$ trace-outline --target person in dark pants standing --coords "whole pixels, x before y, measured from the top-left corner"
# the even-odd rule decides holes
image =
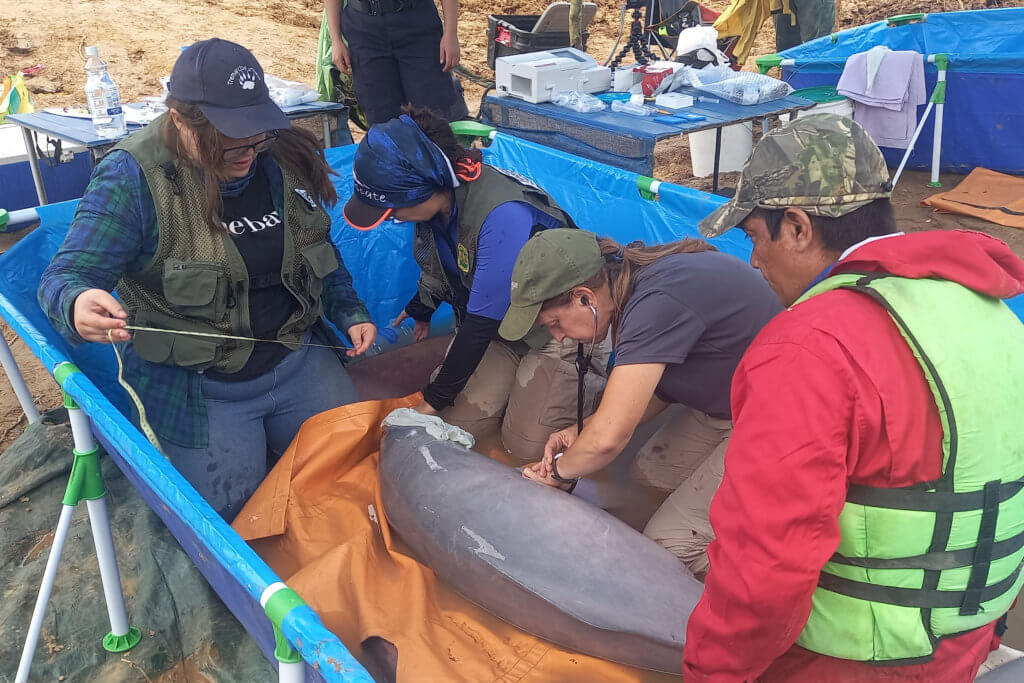
[[[355,94],[369,125],[382,123],[398,116],[402,105],[408,103],[434,110],[451,121],[467,117],[468,109],[454,78],[449,72],[460,62],[460,48],[457,31],[458,15],[458,0],[442,0],[443,26],[433,0],[324,0],[332,43],[333,61],[342,73],[353,73]]]
[[[783,11],[773,14],[776,33],[776,51],[779,52],[831,33],[835,26],[837,11],[837,0],[789,0],[787,13],[787,3],[783,3]]]

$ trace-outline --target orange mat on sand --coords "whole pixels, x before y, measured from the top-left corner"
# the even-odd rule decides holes
[[[573,681],[680,681],[677,677],[632,668],[564,650],[515,628],[465,600],[436,579],[432,571],[411,557],[387,524],[380,496],[378,460],[381,421],[392,409],[417,405],[419,395],[402,399],[362,402],[316,415],[304,424],[290,447],[236,519],[232,526],[313,609],[356,656],[360,656],[360,642],[377,635],[398,646],[398,681],[490,681],[539,683]],[[523,522],[528,525],[529,512],[523,511]]]
[[[976,168],[953,189],[933,195],[920,203],[924,206],[930,206],[940,212],[961,214],[975,217],[1009,227],[1024,228],[1024,178],[1000,173],[982,168]]]

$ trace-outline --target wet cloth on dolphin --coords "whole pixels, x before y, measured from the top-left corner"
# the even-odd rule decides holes
[[[284,456],[232,525],[261,554],[271,567],[319,613],[327,626],[359,657],[365,639],[378,636],[395,644],[398,651],[397,681],[519,681],[533,683],[578,680],[622,681],[679,681],[674,677],[631,668],[561,649],[513,627],[468,602],[436,579],[432,571],[411,557],[403,544],[391,531],[383,511],[378,474],[380,422],[394,408],[415,406],[421,399],[416,395],[402,399],[363,402],[325,412],[307,421]],[[527,511],[522,523],[529,524]]]

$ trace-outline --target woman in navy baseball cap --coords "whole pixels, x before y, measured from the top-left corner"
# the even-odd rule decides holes
[[[358,398],[339,354],[320,345],[341,346],[323,320],[324,316],[348,334],[353,346],[348,355],[360,354],[372,344],[376,330],[329,235],[331,221],[323,206],[338,201],[319,142],[309,132],[291,127],[288,118],[271,99],[260,64],[246,48],[218,38],[192,44],[180,54],[169,79],[167,113],[121,142],[97,165],[64,244],[42,278],[39,297],[55,326],[73,342],[124,342],[124,377],[138,393],[161,450],[223,517],[232,519],[291,441],[304,419]]]
[[[371,230],[389,218],[416,223],[414,256],[421,270],[418,290],[394,324],[413,317],[416,340],[426,338],[434,310],[444,301],[454,308],[459,328],[443,363],[423,392],[424,400],[417,408],[423,413],[436,414],[478,436],[499,427],[505,449],[524,462],[540,458],[549,434],[575,422],[577,391],[574,363],[577,345],[558,343],[541,330],[526,343],[502,341],[497,329],[509,306],[512,270],[519,251],[533,234],[550,228],[575,227],[572,219],[548,194],[524,177],[512,175],[482,162],[481,151],[461,147],[445,118],[425,109],[407,106],[400,117],[372,126],[358,146],[353,162],[354,193],[343,209],[347,222],[358,229]],[[588,376],[585,413],[589,414],[596,393],[603,387],[603,375],[609,345],[600,340],[592,361],[598,371]]]

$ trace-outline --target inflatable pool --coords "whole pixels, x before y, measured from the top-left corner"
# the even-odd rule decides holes
[[[925,56],[946,55],[948,60],[941,144],[941,170],[965,174],[978,166],[1002,172],[1024,175],[1024,7],[901,16],[825,36],[772,56],[758,58],[760,67],[781,66],[782,78],[796,88],[836,84],[848,57],[882,44],[894,50],[914,50]],[[931,166],[931,146],[935,119],[933,115],[924,126],[917,145],[909,159],[908,168],[924,169]],[[940,69],[933,60],[925,64],[926,90],[933,93]],[[898,165],[904,150],[882,149],[890,166]]]
[[[74,363],[82,372],[60,372],[60,386],[88,415],[97,438],[177,539],[217,593],[273,662],[275,645],[274,624],[305,662],[305,680],[370,681],[370,676],[310,607],[297,603],[284,612],[265,611],[260,600],[266,590],[281,586],[280,578],[210,507],[129,421],[127,399],[116,381],[116,361],[109,347],[92,344],[73,347],[54,330],[36,301],[38,279],[64,238],[74,214],[76,201],[39,207],[40,226],[0,257],[0,313],[51,373],[60,363]],[[530,178],[545,187],[582,225],[625,242],[636,239],[659,242],[696,234],[696,223],[724,199],[582,159],[498,133],[485,151],[487,162]],[[343,221],[340,205],[334,208],[332,236],[352,271],[355,285],[380,328],[394,318],[415,289],[418,271],[411,254],[412,226],[405,224],[388,224],[368,233],[354,230]],[[351,162],[355,146],[327,149],[328,162],[339,174],[334,180],[342,197],[351,193]],[[738,231],[715,240],[720,249],[747,259],[750,250]]]

